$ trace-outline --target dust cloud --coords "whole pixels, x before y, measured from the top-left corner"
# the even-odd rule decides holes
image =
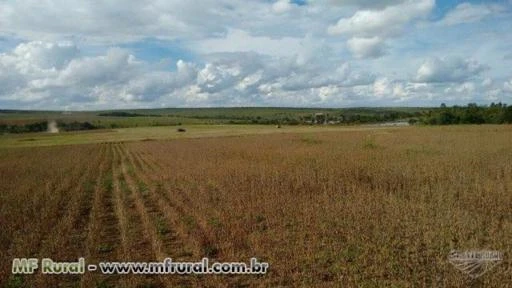
[[[47,131],[50,133],[59,133],[59,129],[58,129],[56,121],[52,120],[53,121],[48,121],[48,126]]]

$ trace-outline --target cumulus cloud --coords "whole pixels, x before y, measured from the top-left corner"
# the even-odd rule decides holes
[[[149,34],[169,38],[174,38],[185,34],[202,35],[206,32],[223,31],[223,24],[230,20],[227,12],[229,7],[218,5],[217,1],[209,0],[202,1],[198,6],[196,1],[154,1],[150,3],[130,0],[124,1],[117,0],[106,2],[73,2],[61,0],[43,1],[0,1],[0,11],[2,11],[0,26],[3,30],[24,38],[57,39],[66,36],[72,36],[76,35],[96,41],[109,42],[113,40],[120,41],[129,41],[142,38]],[[225,17],[213,17],[217,13],[226,13]]]
[[[27,107],[42,105],[50,106],[57,105],[72,107],[88,108],[109,106],[124,107],[144,104],[182,106],[192,105],[211,106],[254,105],[274,105],[279,104],[295,105],[294,96],[301,99],[301,103],[323,103],[327,95],[333,94],[338,89],[371,84],[375,78],[372,74],[354,70],[348,62],[332,63],[321,54],[308,53],[301,51],[287,57],[270,56],[252,52],[215,53],[206,55],[204,64],[195,64],[178,60],[174,69],[154,66],[137,58],[128,50],[117,48],[112,48],[97,56],[84,56],[78,52],[70,54],[68,50],[79,51],[74,45],[68,44],[59,50],[55,43],[35,42],[21,43],[10,52],[0,54],[0,84],[4,85],[0,95],[0,101],[12,101]],[[46,49],[51,52],[32,53],[33,49],[37,51]]]
[[[59,75],[58,80],[62,85],[85,85],[87,86],[102,82],[103,83],[117,83],[125,81],[135,74],[137,74],[137,70],[141,68],[135,57],[125,50],[113,48],[107,51],[106,55],[102,56],[90,57],[75,59],[70,62],[69,65],[62,70]]]
[[[410,0],[393,6],[386,7],[382,10],[359,10],[351,18],[342,18],[334,25],[328,26],[328,33],[333,35],[346,34],[355,35],[365,37],[381,36],[382,37],[394,35],[402,30],[403,25],[415,19],[427,16],[431,11],[435,5],[435,0],[421,0],[417,1]]]
[[[85,57],[79,54],[76,46],[69,44],[62,45],[54,43],[38,42],[21,43],[9,53],[0,53],[0,84],[3,88],[0,92],[0,100],[22,103],[43,103],[64,104],[68,105],[88,102],[92,105],[104,103],[152,101],[195,81],[197,72],[193,64],[178,61],[175,72],[163,70],[154,70],[149,64],[136,59],[129,51],[117,48],[109,49],[104,55]]]
[[[432,10],[435,5],[435,0],[418,0],[420,1],[407,0],[385,8],[380,10],[359,10],[352,16],[348,18],[342,18],[334,25],[328,27],[327,32],[332,35],[351,35],[352,37],[347,43],[349,49],[356,58],[376,58],[384,55],[385,40],[400,35],[405,24],[409,23],[414,20],[426,17]]]
[[[49,0],[44,2],[32,1],[0,1],[0,33],[6,33],[22,39],[53,41],[63,39],[78,39],[97,44],[114,44],[132,42],[152,37],[160,39],[179,39],[196,40],[225,34],[229,27],[269,35],[289,36],[304,35],[306,30],[310,31],[314,27],[323,27],[324,20],[318,16],[337,12],[341,9],[331,9],[310,5],[297,5],[289,0],[265,1],[219,0],[186,1],[176,0],[165,0],[147,1],[125,0],[72,2],[63,0]]]
[[[493,84],[493,80],[490,78],[488,77],[484,79],[481,84],[482,86],[488,88],[486,87],[491,87]]]
[[[280,14],[288,12],[292,10],[296,5],[290,2],[290,0],[277,0],[272,6],[272,11],[275,13]]]
[[[14,93],[18,90],[25,86],[27,81],[18,71],[13,69],[12,65],[8,63],[3,62],[4,59],[0,58],[0,97],[3,95],[8,95]]]
[[[504,82],[503,87],[504,90],[508,92],[512,92],[512,79],[509,81]]]
[[[176,64],[176,71],[173,73],[166,71],[149,71],[131,79],[125,84],[122,90],[122,99],[129,102],[134,101],[153,101],[165,96],[194,83],[197,78],[197,67],[191,63],[187,63],[182,60],[178,60]]]
[[[443,25],[455,25],[459,24],[477,22],[482,20],[493,15],[499,14],[505,10],[503,6],[496,4],[482,4],[462,3],[454,7],[456,8],[446,14],[446,15],[439,23]]]
[[[372,0],[328,0],[328,3],[333,5],[344,6],[352,6],[359,7],[367,9],[381,9],[386,7],[389,6],[400,4],[408,0],[382,0],[378,1]]]
[[[361,85],[366,85],[373,82],[374,78],[372,74],[354,70],[349,63],[330,63],[322,59],[320,54],[305,61],[297,61],[297,56],[283,57],[272,57],[258,54],[253,53],[227,53],[211,56],[210,62],[198,73],[197,85],[201,92],[214,93],[237,94],[243,97],[257,97],[261,101],[266,101],[271,99],[263,97],[278,93],[289,92],[302,93],[310,89],[331,86],[347,87]]]
[[[462,23],[475,23],[499,14],[508,15],[508,7],[488,4],[454,4],[453,10],[436,23],[430,15],[434,10],[435,0],[321,0],[309,1],[275,0],[268,1],[222,0],[184,1],[175,0],[137,1],[133,0],[73,3],[62,0],[32,1],[0,1],[0,107],[57,108],[68,106],[81,109],[121,107],[274,105],[289,106],[376,105],[394,102],[420,104],[443,102],[443,95],[454,100],[481,95],[496,97],[510,90],[512,83],[504,82],[502,74],[507,72],[509,38],[505,28],[510,26],[510,17],[499,17],[471,31],[463,26],[447,27]],[[415,62],[426,55],[459,55],[459,57],[431,58],[422,63]],[[466,36],[462,44],[451,41],[459,32]],[[492,66],[487,74],[482,72]],[[425,24],[434,21],[437,25]]]
[[[284,37],[278,39],[262,36],[253,36],[244,30],[234,29],[230,29],[224,37],[207,38],[201,40],[191,41],[188,46],[189,48],[197,53],[206,54],[228,52],[255,52],[268,55],[277,56],[287,56],[291,54],[295,54],[301,47],[301,38]],[[286,49],[281,48],[286,47]]]
[[[13,52],[13,56],[19,58],[18,65],[35,65],[42,69],[50,69],[52,68],[57,69],[61,68],[65,65],[78,54],[78,49],[74,44],[65,42],[57,43],[47,43],[39,41],[32,42],[19,44]]]
[[[57,49],[59,44],[42,42],[27,42],[19,45],[6,53],[0,53],[0,102],[27,108],[43,107],[48,108],[69,107],[73,109],[93,109],[117,107],[206,106],[317,106],[379,105],[400,104],[412,102],[424,104],[459,100],[468,101],[480,95],[491,95],[493,90],[512,91],[512,80],[497,88],[493,81],[479,80],[478,86],[474,80],[486,67],[475,61],[458,58],[429,59],[420,66],[414,82],[394,79],[385,75],[376,75],[345,61],[331,61],[330,54],[314,53],[299,53],[285,57],[266,55],[254,52],[230,52],[207,54],[201,64],[177,60],[175,67],[155,66],[134,56],[128,49],[111,48],[103,54],[92,56],[83,56],[77,47],[69,43]],[[314,47],[306,51],[320,51]],[[47,52],[31,53],[42,49]],[[71,53],[67,50],[79,51]]]
[[[439,58],[435,57],[427,60],[421,65],[417,71],[415,80],[419,82],[461,82],[475,77],[488,68],[487,66],[481,64],[475,60],[469,59],[463,59],[459,57]]]
[[[408,83],[402,81],[396,80],[391,80],[386,77],[382,77],[375,80],[373,84],[373,93],[377,99],[388,99],[397,102],[404,101],[409,99],[412,93],[414,93],[415,87]]]
[[[356,58],[377,58],[385,54],[385,45],[382,39],[378,37],[364,38],[355,37],[348,40],[347,44],[349,49]]]
[[[471,94],[472,93],[476,90],[476,86],[475,83],[471,82],[464,82],[456,87],[455,90],[456,92],[461,93]]]

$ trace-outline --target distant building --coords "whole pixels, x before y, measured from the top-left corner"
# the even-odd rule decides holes
[[[328,118],[328,114],[320,113],[315,113],[313,116],[313,120],[312,120],[314,124],[327,124]]]

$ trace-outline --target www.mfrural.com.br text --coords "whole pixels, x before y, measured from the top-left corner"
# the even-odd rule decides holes
[[[85,258],[80,258],[75,262],[58,262],[48,258],[44,258],[40,260],[36,258],[14,258],[12,264],[12,274],[32,274],[36,273],[49,274],[84,274],[88,272],[92,273],[113,274],[176,274],[180,275],[195,274],[266,274],[269,268],[269,264],[265,262],[260,262],[255,258],[251,258],[249,263],[241,262],[212,262],[207,257],[198,262],[174,262],[171,258],[167,258],[160,262],[100,262],[97,264],[86,264]]]

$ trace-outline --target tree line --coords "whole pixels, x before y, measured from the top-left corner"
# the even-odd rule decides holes
[[[500,102],[501,103],[492,103],[488,106],[480,106],[475,103],[470,103],[466,106],[456,106],[448,107],[444,104],[441,104],[440,108],[426,112],[424,116],[420,117],[419,121],[424,124],[431,125],[442,125],[465,124],[508,124],[512,123],[512,106],[508,106]]]
[[[40,122],[17,125],[0,124],[0,134],[11,133],[15,133],[13,134],[19,133],[40,132],[44,132],[48,131],[48,121],[40,121]],[[57,127],[62,131],[76,131],[97,129],[101,127],[99,127],[94,125],[89,122],[81,122],[75,121],[71,122],[67,122],[57,121]]]

